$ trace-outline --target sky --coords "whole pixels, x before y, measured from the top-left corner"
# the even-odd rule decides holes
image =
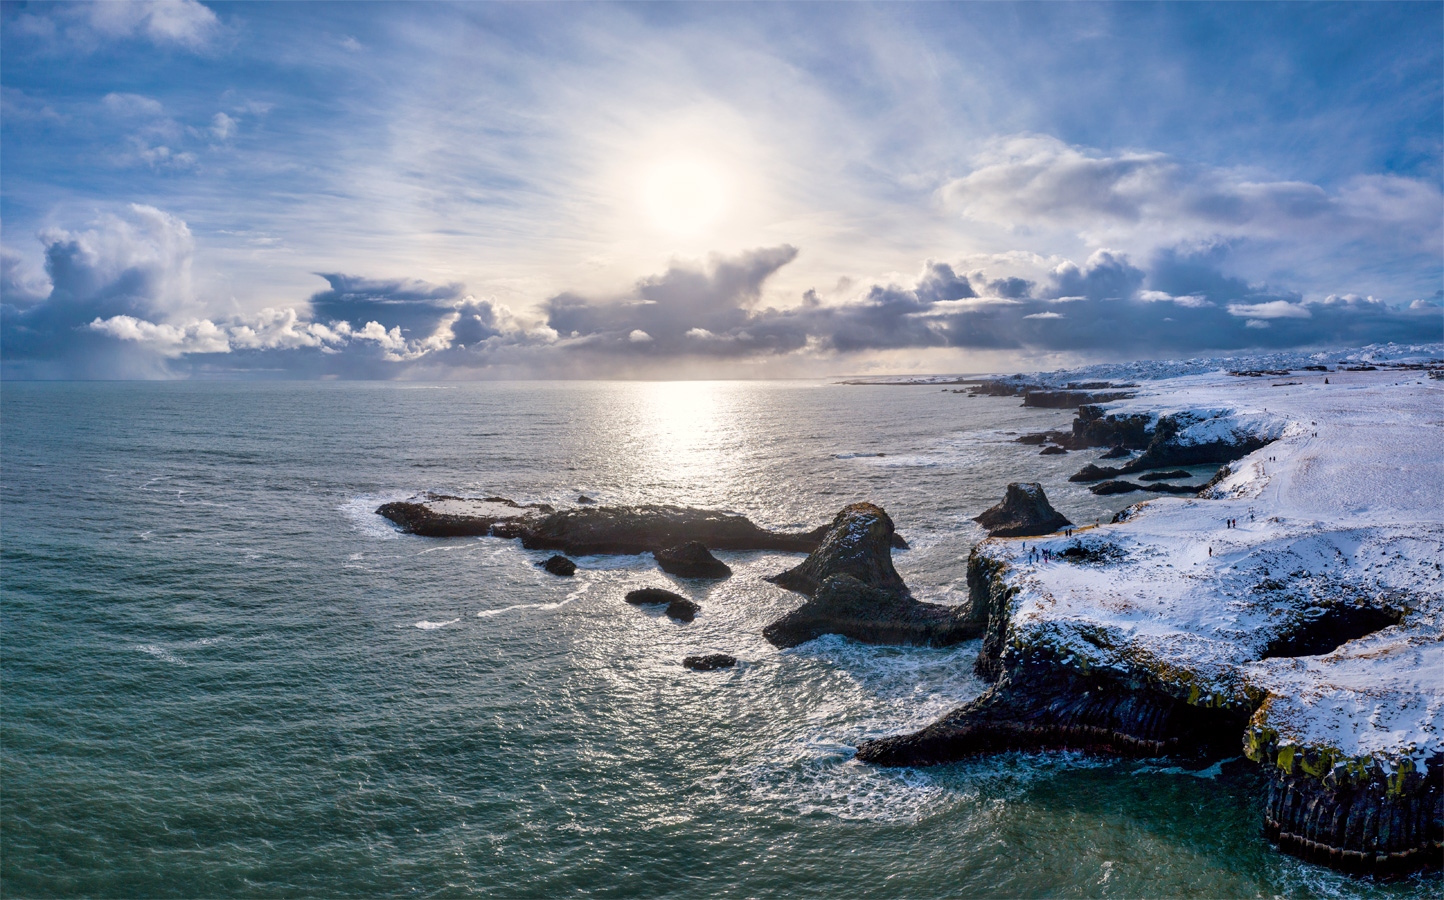
[[[505,4],[148,2],[4,3],[0,10],[0,375],[6,378],[731,378],[1031,370],[1098,361],[1444,339],[1444,3]]]

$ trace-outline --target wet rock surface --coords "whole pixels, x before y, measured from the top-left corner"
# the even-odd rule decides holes
[[[1041,485],[1037,483],[1011,483],[1007,488],[1004,500],[975,518],[992,536],[1009,537],[1033,536],[1052,533],[1073,524],[1050,505]]]
[[[630,591],[625,596],[625,602],[636,605],[666,604],[665,614],[670,617],[685,622],[691,622],[700,610],[700,606],[693,601],[671,591],[658,588],[643,588]]]
[[[539,565],[549,573],[560,576],[573,576],[577,568],[575,562],[559,554],[550,557]]]
[[[904,591],[886,590],[865,584],[853,577],[845,574],[829,576],[806,604],[767,626],[762,633],[768,641],[781,648],[793,647],[826,634],[837,634],[868,644],[902,644],[944,646],[977,637],[982,631],[982,624],[970,618],[967,609],[916,601]]]
[[[1140,475],[1138,480],[1145,482],[1162,480],[1181,479],[1191,478],[1193,476],[1189,472],[1181,469],[1177,470],[1150,472]]]
[[[787,552],[809,552],[819,545],[828,527],[800,533],[773,532],[760,528],[744,516],[724,512],[660,505],[625,507],[592,506],[558,511],[546,504],[524,505],[503,497],[471,498],[425,493],[409,500],[384,504],[375,511],[410,533],[430,537],[489,536],[520,539],[527,549],[555,550],[569,555],[632,554],[660,551],[694,541],[716,550],[769,550]]]
[[[684,667],[696,671],[705,672],[734,667],[738,661],[735,657],[727,654],[709,654],[707,655],[695,655],[684,657],[682,663]]]
[[[893,522],[884,510],[872,503],[856,503],[841,510],[828,527],[819,544],[800,565],[766,579],[780,586],[810,596],[815,593],[825,580],[835,575],[848,575],[865,585],[886,592],[907,595],[909,591],[893,566],[891,552],[896,536]]]
[[[704,545],[695,540],[678,546],[654,552],[654,557],[664,572],[686,578],[722,579],[729,577],[732,573],[730,567],[712,555]]]

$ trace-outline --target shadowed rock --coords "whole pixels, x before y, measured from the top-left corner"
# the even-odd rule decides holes
[[[657,505],[629,507],[592,506],[559,511],[546,504],[524,505],[502,497],[468,498],[426,493],[409,500],[384,504],[375,511],[408,532],[430,537],[485,536],[520,539],[527,549],[555,550],[572,556],[598,554],[635,554],[663,550],[693,541],[717,550],[769,550],[787,552],[809,552],[819,545],[828,527],[797,533],[775,532],[762,529],[743,516],[724,512]]]
[[[700,610],[700,606],[694,602],[671,591],[657,588],[643,588],[628,592],[625,596],[626,602],[637,605],[666,604],[666,613],[669,617],[686,622],[692,621]]]
[[[1051,507],[1040,484],[1036,483],[1013,483],[1008,485],[1004,501],[974,518],[988,530],[991,536],[1016,537],[1050,534],[1072,523]]]
[[[1123,474],[1121,469],[1110,467],[1101,467],[1094,464],[1087,464],[1075,474],[1069,477],[1068,481],[1074,483],[1086,483],[1115,478],[1119,475]]]
[[[819,546],[798,566],[766,579],[785,588],[809,595],[814,594],[824,581],[834,575],[849,575],[868,586],[903,595],[909,592],[892,565],[891,554],[895,536],[893,521],[881,508],[870,503],[856,503],[841,510],[826,531]]]
[[[704,545],[696,541],[691,541],[676,547],[654,552],[654,557],[663,571],[685,578],[698,578],[719,579],[729,577],[732,573],[729,567],[710,553]]]
[[[1057,455],[1066,454],[1067,450],[1057,445],[1044,448],[1040,453],[1040,455]]]
[[[1147,482],[1154,481],[1163,480],[1184,479],[1192,477],[1191,473],[1180,469],[1178,470],[1151,472],[1146,473],[1139,476],[1139,481]]]
[[[1127,457],[1131,455],[1131,451],[1122,446],[1116,446],[1111,449],[1099,457],[1101,459],[1117,459]]]
[[[570,576],[574,574],[577,568],[575,562],[559,554],[550,557],[539,565],[548,572],[559,576]]]
[[[727,654],[710,654],[708,655],[697,655],[684,657],[682,664],[686,668],[698,671],[712,671],[734,666],[737,662],[736,658]]]
[[[826,634],[837,634],[868,644],[903,644],[945,646],[976,637],[982,632],[983,624],[969,619],[965,608],[919,602],[906,594],[869,586],[848,574],[830,576],[803,606],[767,626],[762,633],[768,641],[781,648],[792,647]]]

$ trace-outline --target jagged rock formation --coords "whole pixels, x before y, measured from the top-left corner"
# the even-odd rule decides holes
[[[1180,479],[1192,478],[1191,473],[1180,469],[1167,471],[1149,472],[1139,476],[1139,481],[1150,481]]]
[[[712,555],[704,545],[695,540],[681,545],[663,550],[654,551],[654,556],[662,570],[679,577],[692,578],[721,579],[729,577],[732,573],[730,567]]]
[[[1011,483],[1007,488],[1005,497],[1002,502],[979,515],[974,519],[986,528],[991,536],[1008,537],[1032,536],[1052,533],[1073,524],[1051,507],[1040,483]]]
[[[1138,484],[1124,480],[1109,480],[1094,485],[1090,488],[1091,492],[1097,495],[1107,495],[1140,491],[1159,493],[1188,494],[1195,494],[1199,491],[1198,487],[1163,484],[1158,483],[1145,485]],[[1188,477],[1188,473],[1184,472],[1182,477]]]
[[[884,510],[870,503],[856,503],[845,508],[837,514],[819,544],[801,564],[767,579],[781,586],[810,596],[814,594],[825,580],[834,575],[849,575],[866,585],[883,591],[907,595],[907,588],[893,566],[891,556],[895,533],[893,522]]]
[[[1103,459],[1114,459],[1125,458],[1131,455],[1131,451],[1123,446],[1115,446],[1098,458]]]
[[[982,632],[982,623],[972,619],[966,609],[921,602],[913,599],[904,591],[886,590],[864,584],[849,574],[829,576],[806,604],[765,627],[763,634],[768,641],[781,648],[792,647],[826,634],[837,634],[868,644],[903,644],[945,646],[976,637]]]
[[[572,576],[577,568],[575,562],[562,555],[557,554],[550,557],[539,565],[549,573],[560,576]]]
[[[713,549],[806,552],[818,547],[827,526],[803,533],[785,533],[763,530],[744,517],[724,512],[655,505],[631,507],[591,507],[558,511],[546,504],[525,505],[500,497],[479,499],[427,493],[408,500],[384,504],[375,511],[410,533],[431,537],[484,536],[520,538],[525,548],[555,550],[571,555],[610,554],[635,554],[663,550],[695,540]]]
[[[625,596],[626,603],[637,605],[666,604],[666,614],[670,617],[685,622],[691,622],[700,610],[700,606],[693,601],[665,589],[653,588],[643,588],[630,591]]]
[[[1040,452],[1040,455],[1059,455],[1066,454],[1068,451],[1062,447],[1054,445],[1046,447]]]
[[[696,655],[684,657],[682,663],[684,667],[696,671],[713,671],[734,666],[739,661],[734,657],[727,654],[709,654],[707,655]]]
[[[547,504],[524,505],[502,497],[466,498],[427,492],[407,501],[390,502],[379,507],[375,512],[395,523],[408,533],[437,537],[482,536],[490,534],[495,526],[535,521],[556,510]]]

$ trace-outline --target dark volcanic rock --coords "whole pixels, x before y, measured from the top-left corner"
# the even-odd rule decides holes
[[[654,556],[663,571],[685,578],[708,578],[717,579],[729,577],[732,573],[730,568],[710,553],[705,546],[698,542],[692,541],[682,545],[654,552]]]
[[[1184,470],[1173,470],[1169,471],[1149,472],[1139,476],[1139,481],[1150,481],[1167,480],[1188,478],[1192,477],[1191,473]]]
[[[697,655],[684,657],[682,663],[684,667],[697,671],[712,671],[734,666],[737,662],[736,658],[727,654],[710,654],[708,655]]]
[[[573,555],[646,553],[697,541],[710,548],[730,550],[773,550],[789,552],[808,552],[820,543],[824,529],[806,533],[778,533],[759,528],[745,517],[722,512],[655,505],[632,507],[594,507],[556,512],[518,529],[515,534],[527,549],[553,549]]]
[[[944,646],[977,637],[982,631],[982,623],[970,619],[965,608],[919,602],[906,594],[872,587],[847,574],[830,576],[803,606],[767,626],[762,633],[768,641],[781,648],[792,647],[826,634],[837,634],[870,644],[906,644]]]
[[[1061,447],[1055,445],[1044,448],[1040,453],[1040,455],[1058,455],[1067,453],[1067,450]]]
[[[811,596],[830,576],[843,574],[852,576],[867,586],[906,596],[909,591],[892,565],[891,554],[895,534],[893,522],[884,510],[870,503],[856,503],[845,508],[837,514],[818,547],[800,565],[767,579],[780,586]]]
[[[1100,456],[1099,459],[1114,459],[1125,458],[1131,455],[1131,451],[1124,447],[1120,446],[1116,446]]]
[[[577,504],[590,505],[596,503],[596,500],[586,495],[579,495],[576,500]]]
[[[1074,483],[1084,483],[1109,479],[1122,474],[1122,470],[1111,467],[1101,467],[1094,464],[1087,464],[1067,480]]]
[[[1100,404],[1133,397],[1134,393],[1130,391],[1051,390],[1041,389],[1025,391],[1023,406],[1038,408],[1054,408],[1061,409],[1074,408],[1087,404]]]
[[[468,498],[428,493],[409,500],[385,503],[375,511],[399,526],[404,532],[433,537],[480,536],[492,534],[495,526],[536,519],[554,512],[554,508],[546,504],[524,505],[502,497]]]
[[[1008,485],[1004,501],[974,518],[989,531],[990,536],[1018,537],[1048,534],[1073,524],[1051,507],[1040,484],[1036,483],[1013,483]]]
[[[1090,489],[1093,494],[1103,496],[1144,490],[1143,486],[1124,480],[1108,480],[1093,485]]]
[[[625,596],[626,602],[636,605],[666,604],[666,614],[670,617],[686,622],[692,621],[700,610],[700,606],[694,602],[671,591],[657,588],[643,588],[628,592]]]
[[[577,568],[575,562],[559,554],[550,557],[539,565],[551,574],[562,576],[570,576],[574,574]]]

